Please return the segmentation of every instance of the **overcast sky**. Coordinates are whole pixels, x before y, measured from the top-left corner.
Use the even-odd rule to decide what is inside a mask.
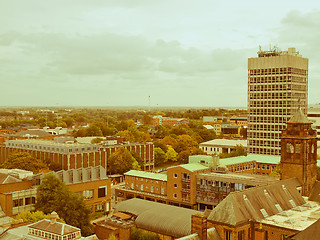
[[[125,106],[148,105],[148,96],[151,95],[151,106],[206,106],[211,107],[234,106],[245,107],[247,103],[247,58],[256,57],[259,44],[266,51],[270,44],[284,50],[293,46],[305,57],[309,58],[309,103],[320,103],[320,73],[320,2],[314,1],[270,0],[266,1],[252,0],[125,0],[0,0],[0,106]]]

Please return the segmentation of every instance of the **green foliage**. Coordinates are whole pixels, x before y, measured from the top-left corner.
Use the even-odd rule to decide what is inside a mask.
[[[101,143],[99,142],[103,141],[105,140],[103,138],[95,138],[91,140],[91,144]]]
[[[39,195],[36,202],[35,207],[36,210],[44,212],[46,215],[54,211],[59,215],[59,217],[63,218],[67,224],[80,228],[83,235],[86,236],[90,235],[92,233],[91,226],[89,219],[90,210],[85,204],[83,199],[80,195],[73,193],[67,189],[66,185],[61,181],[53,174],[47,174],[43,177],[41,185],[38,188]]]
[[[230,153],[222,153],[218,156],[221,158],[226,158],[240,156],[246,156],[247,154],[247,153],[245,149],[242,145],[238,145],[234,148],[236,149]]]
[[[122,147],[122,148],[117,149],[116,151],[111,154],[108,166],[108,171],[112,173],[110,174],[122,174],[132,169],[133,169],[133,163],[136,168],[137,166],[135,162],[137,160],[132,156],[128,150]]]
[[[177,137],[177,140],[175,146],[174,144],[174,148],[179,154],[182,151],[188,150],[189,148],[198,147],[198,143],[190,136],[185,134]]]
[[[112,234],[106,239],[109,240],[117,240],[117,239],[114,234]]]
[[[166,162],[167,162],[168,159],[166,154],[161,148],[157,147],[155,147],[154,150],[154,157],[155,165],[158,166]]]
[[[91,126],[87,127],[85,132],[86,136],[103,136],[103,134],[100,128],[96,125],[89,125]]]
[[[166,153],[167,158],[169,161],[173,161],[174,162],[178,160],[177,157],[178,157],[178,153],[174,150],[174,148],[169,145],[168,144],[168,149]]]
[[[132,228],[130,234],[130,240],[160,240],[159,236],[155,234],[141,230],[136,228]]]
[[[38,173],[39,171],[44,170],[44,171],[48,170],[48,166],[45,163],[38,159],[34,157],[29,153],[25,152],[14,152],[16,153],[11,153],[6,160],[1,166],[2,168],[11,169],[21,169],[34,172],[34,173]]]
[[[270,173],[270,176],[279,177],[280,179],[280,173],[281,171],[280,164],[281,163],[277,164],[276,168]]]
[[[50,214],[45,214],[41,211],[29,212],[31,211],[22,211],[24,212],[20,212],[15,218],[18,220],[21,219],[26,223],[32,223],[37,222],[43,219],[50,219]]]

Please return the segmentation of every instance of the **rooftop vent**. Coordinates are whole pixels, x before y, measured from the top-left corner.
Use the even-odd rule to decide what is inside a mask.
[[[294,214],[290,211],[283,211],[276,214],[278,215],[288,217],[293,215]]]
[[[264,217],[265,218],[269,216],[265,209],[260,209],[260,211]]]
[[[294,201],[293,200],[289,200],[289,201],[292,206],[292,207],[296,207],[296,205]]]
[[[279,212],[282,212],[283,210],[279,204],[275,204],[275,206]]]

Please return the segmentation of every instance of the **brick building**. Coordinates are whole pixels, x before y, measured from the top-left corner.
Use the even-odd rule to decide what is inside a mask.
[[[207,154],[210,155],[217,155],[223,153],[230,153],[235,150],[236,146],[241,146],[246,149],[247,149],[247,141],[245,140],[224,139],[213,139],[199,144],[199,148]]]
[[[189,120],[184,118],[174,118],[159,116],[153,116],[152,121],[153,126],[159,126],[163,125],[163,126],[167,125],[171,126],[183,124],[188,124],[189,122]]]
[[[308,196],[313,186],[316,181],[317,175],[317,135],[316,130],[312,129],[311,126],[312,122],[308,120],[301,110],[299,109],[292,117],[287,124],[287,128],[282,132],[281,143],[281,179],[286,179],[294,177],[298,178],[302,185],[302,193],[304,196]]]
[[[131,143],[125,142],[121,144],[109,145],[88,144],[70,143],[66,143],[59,138],[55,138],[54,140],[26,139],[18,140],[9,140],[4,143],[6,145],[0,145],[0,162],[4,162],[10,153],[17,152],[26,152],[30,153],[37,158],[41,160],[49,160],[59,165],[64,170],[101,166],[107,170],[107,161],[113,152],[122,147],[135,152],[139,155],[144,163],[143,170],[148,171],[152,171],[154,168],[154,154],[153,150],[154,148],[153,143]]]
[[[125,186],[120,186],[115,188],[115,196],[116,200],[124,200],[132,198],[138,198],[194,209],[202,209],[209,208],[211,209],[224,199],[230,192],[232,192],[277,181],[277,179],[268,176],[242,175],[228,172],[225,167],[216,166],[206,158],[203,159],[198,157],[189,159],[189,163],[168,168],[166,174],[160,173],[151,173],[133,170],[125,173]]]
[[[82,196],[84,199],[87,206],[91,207],[92,212],[109,212],[111,208],[111,179],[107,178],[106,172],[104,168],[100,166],[92,167],[77,169],[71,169],[67,171],[63,170],[56,172],[50,172],[53,174],[59,179],[65,183],[69,189],[69,190]],[[42,173],[32,176],[33,187],[39,186],[41,184],[41,180],[45,174]]]

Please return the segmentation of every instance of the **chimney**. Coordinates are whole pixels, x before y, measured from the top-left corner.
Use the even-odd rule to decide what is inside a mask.
[[[51,224],[55,224],[57,221],[58,218],[59,220],[59,217],[57,213],[53,211],[50,216]]]
[[[206,217],[201,214],[194,214],[196,215],[192,215],[191,222],[191,233],[197,233],[200,239],[203,240],[207,240],[207,221]]]

